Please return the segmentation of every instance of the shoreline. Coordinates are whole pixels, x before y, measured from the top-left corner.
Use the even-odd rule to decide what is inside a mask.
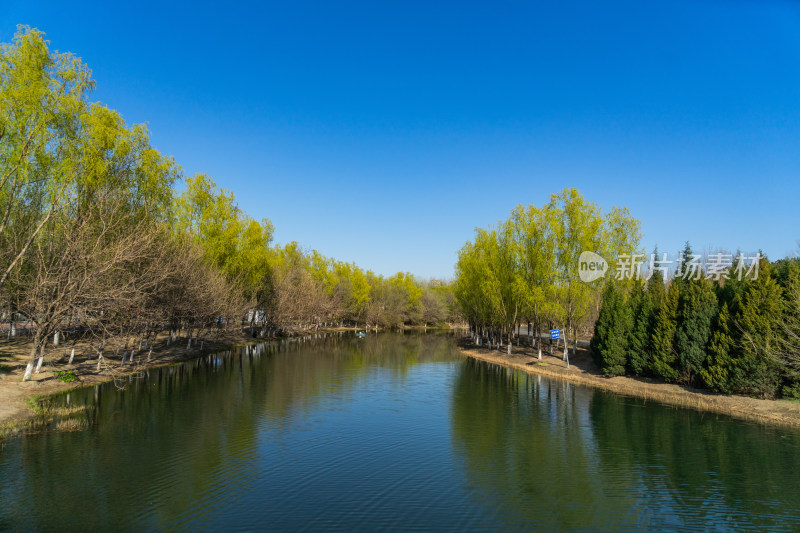
[[[246,334],[225,334],[217,339],[205,339],[203,349],[194,347],[188,350],[178,340],[167,347],[161,338],[157,339],[159,346],[153,346],[152,360],[121,366],[119,357],[105,358],[103,367],[98,371],[98,358],[87,359],[83,353],[84,343],[77,345],[82,348],[80,358],[70,365],[65,362],[47,361],[39,373],[34,373],[30,381],[22,381],[27,359],[25,355],[30,342],[3,343],[0,349],[6,357],[12,357],[10,361],[4,358],[2,363],[13,365],[12,371],[0,373],[0,438],[32,430],[43,414],[35,409],[35,404],[48,397],[79,389],[109,382],[142,371],[190,360],[220,351],[251,343],[256,340]],[[72,382],[63,382],[56,377],[55,371],[74,371],[78,379]],[[80,356],[76,347],[76,359]]]
[[[529,347],[513,345],[511,356],[506,353],[506,345],[501,351],[475,346],[469,336],[456,341],[459,351],[465,356],[485,362],[555,379],[561,380],[647,401],[653,401],[667,405],[732,417],[765,425],[800,428],[800,403],[788,400],[767,400],[731,395],[723,395],[679,385],[661,382],[651,379],[626,376],[606,377],[597,368],[586,348],[579,348],[576,355],[570,357],[570,369],[562,359],[562,350],[555,351],[553,357],[543,352],[541,362],[537,357],[537,353]]]
[[[560,350],[555,350],[553,356],[543,352],[541,362],[537,357],[537,353],[528,346],[513,346],[511,355],[506,354],[506,345],[502,351],[475,346],[469,337],[456,338],[456,345],[460,353],[467,357],[553,379],[561,380],[647,401],[654,401],[666,405],[726,416],[767,425],[800,428],[800,403],[788,400],[765,400],[733,395],[723,395],[651,379],[626,376],[606,377],[599,371],[586,348],[579,348],[577,354],[571,357],[571,366],[567,369]],[[51,362],[29,382],[20,381],[24,370],[24,355],[28,342],[18,342],[11,353],[7,343],[3,343],[3,353],[6,358],[11,355],[16,366],[12,371],[0,373],[0,441],[5,437],[36,430],[36,424],[44,416],[34,405],[42,399],[72,390],[110,382],[140,371],[171,365],[240,346],[273,340],[266,338],[256,338],[244,333],[230,333],[215,339],[206,340],[202,350],[195,348],[188,351],[179,341],[167,346],[162,341],[160,347],[153,349],[153,359],[149,362],[120,366],[118,361],[111,359],[103,370],[97,371],[97,359],[82,359],[70,365]],[[55,370],[74,370],[79,379],[71,383],[63,383],[55,377]],[[331,328],[317,333],[331,333],[356,330],[355,328]]]
[[[22,381],[31,342],[22,336],[10,341],[0,340],[0,364],[12,367],[10,371],[0,371],[0,440],[8,436],[36,430],[35,425],[43,416],[35,404],[49,397],[78,389],[111,382],[138,372],[191,360],[213,353],[246,345],[316,334],[363,331],[364,327],[344,326],[334,326],[299,332],[287,337],[255,337],[245,332],[227,333],[217,338],[205,339],[203,350],[193,347],[187,351],[184,337],[166,345],[167,332],[161,332],[151,343],[153,360],[121,366],[119,355],[105,357],[102,369],[97,369],[98,358],[86,359],[89,341],[83,340],[74,345],[51,346],[45,364],[39,373],[34,373],[30,381]],[[72,370],[77,376],[77,381],[66,383],[56,378],[55,371]],[[77,358],[71,366],[57,352],[71,350],[74,346]],[[445,328],[433,326],[403,326],[404,330],[433,330],[442,329],[453,330],[452,326]],[[123,343],[124,339],[113,337],[107,340],[109,348]]]
[[[188,350],[183,338],[166,345],[167,333],[160,333],[152,343],[152,359],[122,366],[119,356],[105,357],[103,367],[98,371],[98,358],[86,359],[85,354],[88,342],[81,341],[76,346],[76,359],[71,366],[63,360],[63,356],[54,354],[64,348],[51,347],[51,351],[39,373],[34,373],[30,381],[22,382],[30,341],[23,339],[0,342],[0,363],[11,366],[11,371],[0,371],[0,441],[6,437],[36,430],[43,417],[42,412],[36,409],[36,404],[44,399],[74,390],[106,383],[143,371],[183,362],[240,346],[279,340],[275,338],[256,338],[245,332],[226,333],[217,338],[205,339],[202,350],[195,346]],[[55,371],[72,370],[77,376],[77,381],[66,383],[56,378]],[[305,333],[316,334],[355,331],[355,328],[337,327]],[[110,337],[108,347],[125,341]]]

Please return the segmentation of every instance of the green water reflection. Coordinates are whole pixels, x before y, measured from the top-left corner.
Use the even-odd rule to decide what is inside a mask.
[[[800,435],[795,431],[764,427],[718,416],[662,406],[541,378],[517,371],[468,360],[457,375],[453,413],[454,450],[473,484],[482,487],[482,495],[498,507],[509,522],[553,529],[639,530],[643,529],[722,530],[795,530],[800,527],[798,467],[800,463]]]
[[[0,529],[246,529],[295,530],[299,529],[558,530],[798,530],[800,434],[794,432],[645,403],[462,358],[447,335],[382,334],[362,340],[338,335],[248,347],[149,372],[120,383],[73,392],[56,400],[64,405],[84,407],[77,415],[89,429],[71,433],[53,432],[7,441],[0,454]]]

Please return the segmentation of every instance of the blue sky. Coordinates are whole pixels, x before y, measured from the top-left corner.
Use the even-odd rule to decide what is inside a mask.
[[[800,4],[786,1],[518,2],[191,2],[48,2],[0,0],[0,41],[8,42],[20,22],[44,30],[54,49],[76,53],[92,68],[98,89],[92,97],[119,111],[129,123],[148,122],[156,148],[175,157],[187,175],[205,171],[221,186],[234,191],[241,206],[254,217],[272,219],[278,243],[292,241],[383,274],[406,270],[423,277],[451,277],[457,251],[475,230],[505,218],[516,203],[543,205],[551,193],[573,186],[605,209],[626,205],[642,223],[644,247],[677,253],[689,239],[695,249],[763,250],[774,259],[798,252],[800,223]]]

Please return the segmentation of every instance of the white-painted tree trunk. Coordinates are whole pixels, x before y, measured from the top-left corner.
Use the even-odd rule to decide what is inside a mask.
[[[511,355],[512,351],[512,345],[510,342],[508,345],[507,354],[510,355]]]
[[[187,352],[190,349],[191,345],[191,340],[190,338],[187,344],[187,348],[186,346]]]
[[[538,349],[538,359],[540,360],[542,359],[542,355],[541,346],[539,346]]]
[[[101,354],[99,354],[98,357],[97,371],[99,371],[101,370],[101,366],[102,360],[103,358]]]
[[[150,348],[148,353],[147,360],[149,361],[151,360],[152,352],[152,348]]]
[[[128,352],[126,350],[123,354],[121,362],[121,366],[124,366],[127,356]]]
[[[32,374],[34,366],[32,362],[29,362],[26,367],[26,369],[25,373],[23,377],[23,381],[30,381]]]
[[[71,352],[68,364],[72,364],[73,362],[75,351],[74,346],[71,350]]]
[[[53,342],[54,346],[58,346],[60,341],[60,331],[56,331],[54,334]]]
[[[36,366],[35,373],[39,373],[41,370],[41,369],[43,362],[43,354],[40,354],[38,361]]]

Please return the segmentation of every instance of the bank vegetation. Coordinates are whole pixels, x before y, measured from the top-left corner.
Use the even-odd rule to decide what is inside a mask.
[[[386,277],[300,247],[296,242],[281,246],[274,243],[271,221],[254,219],[240,209],[232,193],[217,186],[208,175],[185,176],[177,162],[153,148],[145,125],[127,125],[119,113],[89,99],[95,85],[89,67],[74,55],[51,50],[41,31],[21,26],[11,42],[3,45],[0,54],[0,312],[9,339],[24,333],[31,337],[25,380],[47,359],[65,356],[52,346],[89,338],[91,349],[78,357],[125,361],[135,349],[146,349],[158,333],[168,330],[168,341],[191,343],[220,331],[242,329],[257,336],[284,334],[323,327],[394,327],[408,324],[433,325],[461,320],[449,283],[418,280],[406,272]],[[107,349],[109,337],[125,338],[123,353]]]

